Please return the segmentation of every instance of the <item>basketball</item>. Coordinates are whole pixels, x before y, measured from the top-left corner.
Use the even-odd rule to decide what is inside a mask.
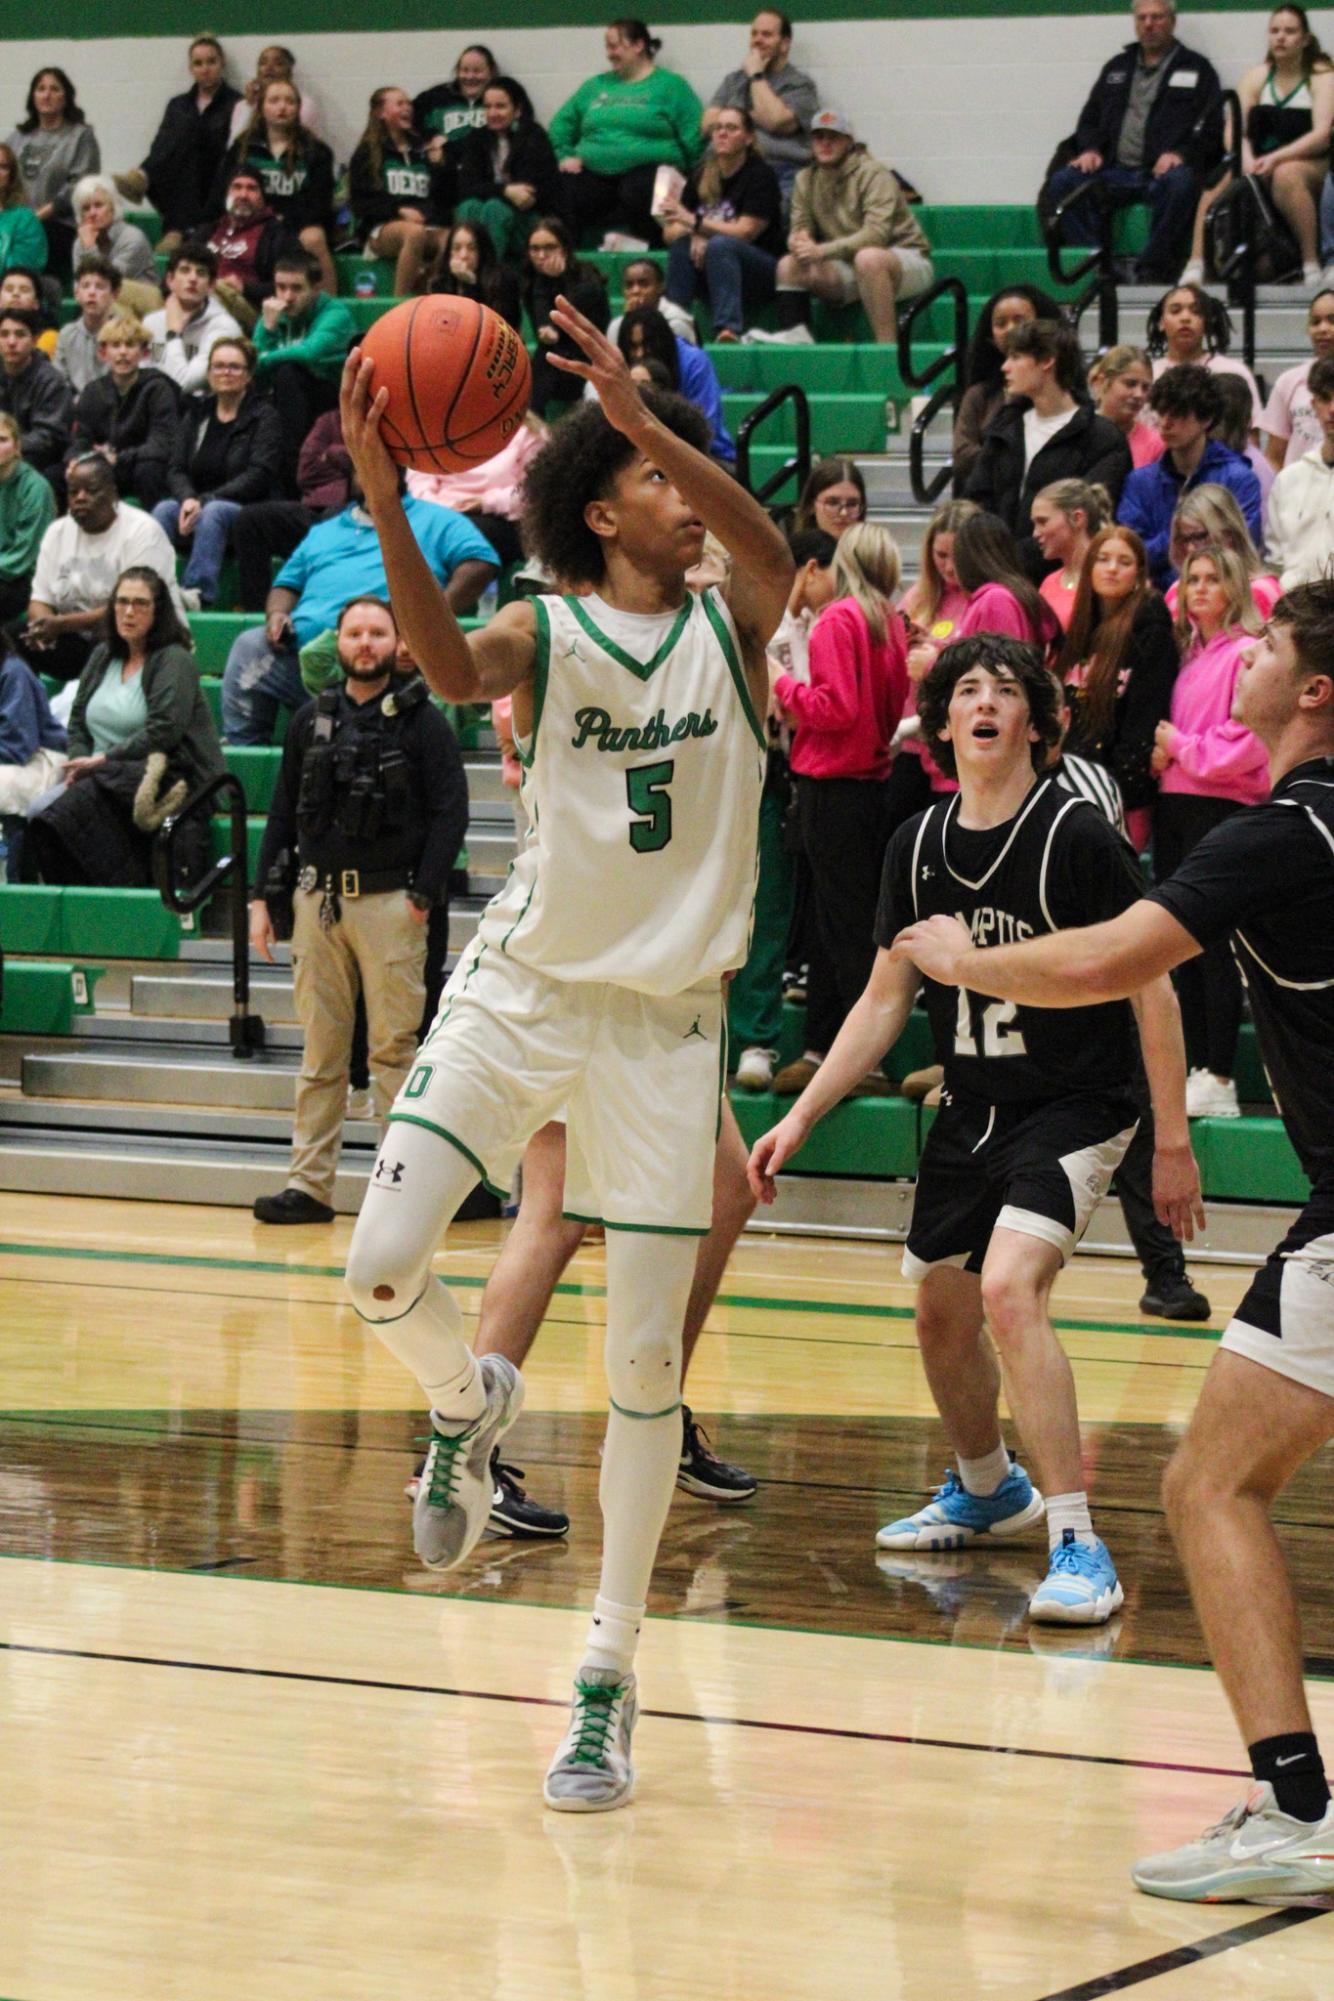
[[[407,469],[454,473],[486,462],[504,448],[520,424],[530,397],[531,373],[527,352],[517,333],[492,309],[460,296],[432,295],[403,302],[376,321],[362,338],[362,352],[376,361],[373,389],[388,388],[389,400],[381,421],[381,434],[392,457]]]

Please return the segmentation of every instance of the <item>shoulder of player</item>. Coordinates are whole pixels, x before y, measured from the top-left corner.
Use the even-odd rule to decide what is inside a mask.
[[[949,799],[943,799],[933,803],[899,825],[891,837],[886,854],[886,868],[892,870],[904,864],[905,857],[911,858],[916,848],[921,832],[934,813],[942,818]]]

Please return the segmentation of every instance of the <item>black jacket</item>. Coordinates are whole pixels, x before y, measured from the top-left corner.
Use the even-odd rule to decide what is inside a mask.
[[[192,89],[170,99],[142,169],[148,178],[148,193],[162,215],[165,230],[190,235],[210,219],[209,192],[213,178],[228,148],[231,121],[240,93],[224,82],[201,114]]]
[[[455,148],[458,164],[458,199],[484,201],[503,198],[504,185],[519,183],[531,185],[536,189],[535,205],[525,213],[536,216],[558,209],[560,197],[560,174],[554,150],[544,129],[535,123],[516,126],[510,133],[510,151],[500,181],[495,176],[493,137],[484,127],[470,132]]]
[[[226,438],[225,479],[202,494],[193,479],[196,452],[217,399],[209,394],[188,398],[178,419],[167,476],[167,490],[174,499],[220,499],[246,503],[282,497],[284,490],[285,454],[281,421],[277,409],[251,385],[232,423],[222,427]]]
[[[165,497],[167,472],[177,427],[179,400],[174,383],[159,370],[143,366],[123,398],[119,395],[110,374],[93,379],[79,395],[66,462],[100,444],[112,445],[116,453],[114,469],[118,493],[133,496],[149,508]]]
[[[362,144],[353,152],[348,169],[348,196],[358,234],[363,241],[378,227],[397,218],[404,205],[419,208],[428,223],[439,225],[447,220],[455,204],[455,169],[451,156],[434,166],[415,148],[402,155],[386,148],[378,175],[375,171],[368,146]]]
[[[1144,167],[1147,172],[1162,152],[1176,153],[1199,173],[1216,164],[1222,149],[1221,88],[1214,66],[1202,56],[1175,42],[1164,60],[1165,73],[1149,114],[1145,139]],[[1075,153],[1098,150],[1106,167],[1115,164],[1116,152],[1140,49],[1134,41],[1104,65],[1081,112],[1074,140]]]
[[[299,831],[297,814],[305,759],[312,742],[318,710],[317,701],[309,702],[294,714],[284,740],[282,759],[258,859],[257,886],[270,882],[274,864],[284,849],[322,871],[410,872],[414,887],[437,903],[446,901],[450,873],[466,833],[469,811],[466,775],[456,739],[443,714],[427,699],[387,718],[383,715],[385,696],[359,708],[340,693],[333,742],[351,732],[393,735],[407,763],[408,809],[406,824],[366,840],[352,841],[333,828],[317,840]],[[389,692],[400,698],[406,684],[396,677]]]
[[[11,414],[19,425],[22,456],[41,473],[62,462],[74,416],[74,394],[66,378],[41,351],[35,350],[29,368],[13,379],[0,370],[0,409]]]
[[[1096,737],[1089,727],[1082,690],[1075,685],[1068,688],[1073,715],[1065,750],[1088,758],[1111,770],[1119,783],[1127,810],[1149,807],[1157,795],[1157,781],[1150,768],[1157,724],[1170,716],[1173,685],[1179,668],[1179,653],[1172,618],[1163,599],[1154,591],[1136,612],[1120,674],[1120,685],[1109,730]]]
[[[308,227],[331,227],[335,179],[333,154],[327,143],[312,137],[298,158],[276,159],[262,134],[248,147],[244,134],[229,148],[214,177],[209,199],[211,214],[221,217],[225,211],[227,186],[233,173],[244,163],[258,174],[269,207],[283,226],[285,236],[296,234]]]
[[[1030,535],[1031,502],[1042,488],[1058,480],[1077,479],[1104,486],[1114,510],[1133,462],[1124,434],[1113,422],[1097,415],[1090,404],[1078,404],[1063,429],[1045,443],[1025,470],[1024,459],[1024,416],[1032,406],[1026,397],[1003,404],[984,432],[981,452],[965,484],[965,496],[1003,519],[1019,541],[1026,567],[1037,580],[1046,568]]]

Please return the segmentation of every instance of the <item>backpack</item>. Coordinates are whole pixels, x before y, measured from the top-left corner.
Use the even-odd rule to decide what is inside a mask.
[[[1206,266],[1217,279],[1234,276],[1233,263],[1240,249],[1249,244],[1252,251],[1256,283],[1281,283],[1300,277],[1302,265],[1299,248],[1286,222],[1276,211],[1267,184],[1252,174],[1236,178],[1211,206],[1205,225]]]

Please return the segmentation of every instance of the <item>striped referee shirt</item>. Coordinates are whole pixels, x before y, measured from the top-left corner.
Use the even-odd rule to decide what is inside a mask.
[[[1125,838],[1127,831],[1122,795],[1116,778],[1107,768],[1080,756],[1065,754],[1050,770],[1049,775],[1067,792],[1084,798],[1093,803],[1119,834]]]

